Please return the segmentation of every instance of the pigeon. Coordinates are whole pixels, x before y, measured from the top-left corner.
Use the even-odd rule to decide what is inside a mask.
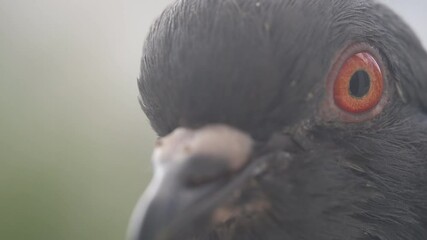
[[[141,106],[158,136],[152,158],[154,177],[132,213],[128,233],[128,240],[394,240],[427,240],[427,55],[422,45],[408,25],[388,7],[372,0],[179,0],[170,4],[153,24],[144,45],[139,86]]]

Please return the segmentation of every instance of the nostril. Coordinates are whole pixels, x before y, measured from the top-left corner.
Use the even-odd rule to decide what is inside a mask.
[[[209,184],[209,183],[225,181],[235,172],[230,166],[229,162],[225,159],[217,158],[210,156],[192,156],[189,160],[187,167],[181,173],[186,185],[189,187],[197,187],[203,185]]]

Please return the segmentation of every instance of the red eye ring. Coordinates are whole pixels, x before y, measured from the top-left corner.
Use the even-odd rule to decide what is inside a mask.
[[[359,52],[347,59],[341,67],[334,82],[333,89],[333,97],[336,105],[341,109],[349,113],[358,114],[364,113],[374,108],[381,101],[384,90],[384,81],[381,69],[374,57],[369,52]]]

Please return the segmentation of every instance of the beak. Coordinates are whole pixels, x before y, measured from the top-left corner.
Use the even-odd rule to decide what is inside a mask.
[[[128,240],[161,240],[184,239],[191,234],[196,234],[209,226],[213,216],[213,212],[238,188],[244,184],[249,178],[253,176],[259,167],[249,163],[254,143],[250,136],[236,129],[222,125],[213,125],[196,130],[180,128],[158,141],[154,151],[152,161],[154,165],[154,177],[134,210],[130,223],[128,234]]]

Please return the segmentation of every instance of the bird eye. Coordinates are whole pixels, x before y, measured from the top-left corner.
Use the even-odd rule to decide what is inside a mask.
[[[321,104],[319,113],[323,120],[335,122],[338,121],[348,123],[354,123],[363,122],[372,119],[382,112],[390,101],[390,95],[393,89],[387,80],[389,75],[384,57],[378,49],[364,42],[349,44],[338,53],[333,60],[326,78],[326,92],[324,101]]]
[[[349,113],[358,114],[364,113],[372,109],[377,106],[382,98],[384,87],[384,81],[380,66],[372,55],[367,52],[359,52],[346,59],[339,70],[333,85],[333,98],[336,105],[342,110]]]

